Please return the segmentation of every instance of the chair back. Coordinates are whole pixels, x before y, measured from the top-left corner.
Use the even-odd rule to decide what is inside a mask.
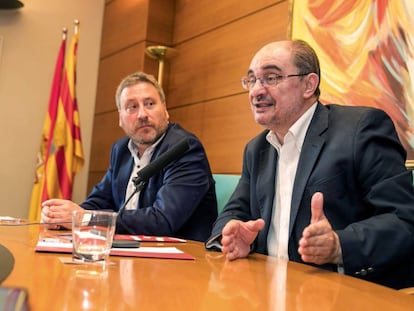
[[[213,177],[215,181],[215,187],[217,199],[218,214],[219,213],[221,212],[228,201],[230,197],[233,193],[238,183],[240,176],[241,175],[229,174],[213,174]]]

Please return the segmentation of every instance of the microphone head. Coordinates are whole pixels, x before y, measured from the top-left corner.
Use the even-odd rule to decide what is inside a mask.
[[[134,184],[137,185],[141,182],[146,181],[151,177],[160,171],[166,166],[173,161],[178,159],[182,155],[190,149],[188,138],[181,139],[176,145],[165,152],[156,159],[143,168],[142,170],[138,171],[137,176],[134,181]]]

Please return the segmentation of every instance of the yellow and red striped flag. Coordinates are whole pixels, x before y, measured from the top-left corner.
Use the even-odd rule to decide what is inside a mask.
[[[80,122],[79,114],[76,97],[76,68],[77,52],[79,36],[79,22],[75,21],[75,30],[65,62],[63,71],[63,61],[65,57],[66,37],[66,31],[64,33],[55,68],[55,72],[49,102],[48,112],[46,116],[43,128],[41,144],[37,160],[36,175],[35,182],[33,187],[29,215],[29,219],[37,221],[40,219],[41,206],[41,202],[50,198],[54,198],[71,199],[72,193],[72,188],[75,175],[79,172],[83,165],[84,161],[83,150],[81,141]]]

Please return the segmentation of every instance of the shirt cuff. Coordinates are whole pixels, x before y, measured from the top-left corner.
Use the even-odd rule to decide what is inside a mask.
[[[222,235],[221,234],[217,234],[209,239],[205,244],[205,248],[208,250],[213,251],[220,251],[222,250],[221,239]]]

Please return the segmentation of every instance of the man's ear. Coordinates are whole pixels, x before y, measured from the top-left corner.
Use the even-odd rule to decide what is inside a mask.
[[[305,83],[304,97],[307,98],[313,97],[316,89],[317,89],[319,82],[319,78],[317,74],[315,73],[309,73],[305,78]]]
[[[167,109],[165,111],[166,115],[166,119],[169,120],[170,117]]]

